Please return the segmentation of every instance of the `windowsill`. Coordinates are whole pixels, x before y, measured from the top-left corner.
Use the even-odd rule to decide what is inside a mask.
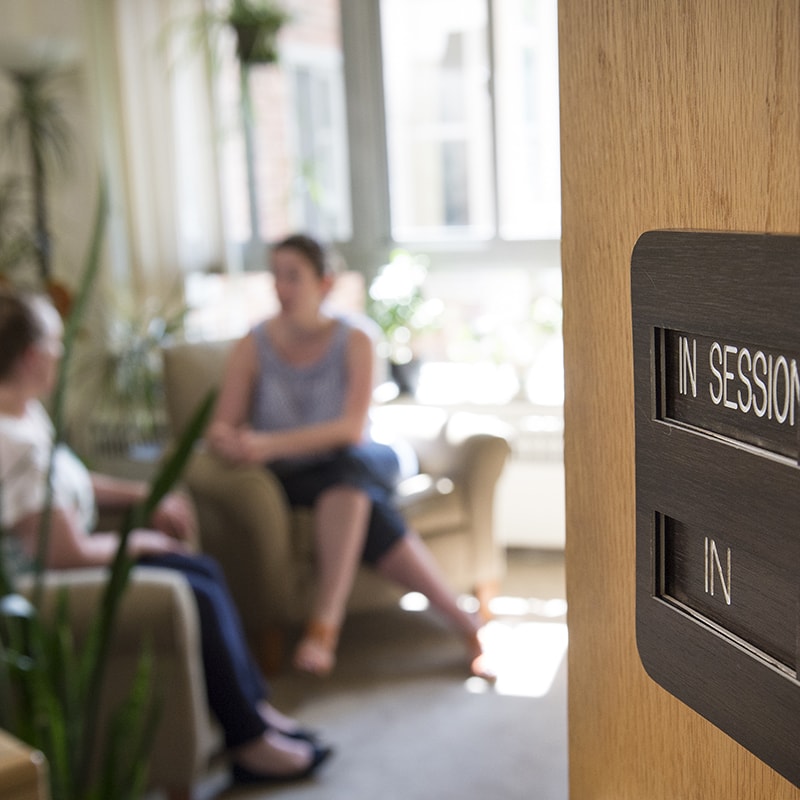
[[[518,396],[493,402],[479,402],[463,397],[437,398],[434,393],[418,392],[414,395],[402,394],[387,402],[391,405],[417,406],[428,409],[437,409],[449,415],[461,413],[495,419],[507,426],[514,459],[541,462],[560,462],[563,458],[563,404],[535,402],[523,396]]]
[[[407,406],[410,414],[419,411],[414,420],[414,425],[439,424],[446,415],[465,415],[468,419],[466,424],[475,425],[473,417],[486,418],[485,422],[478,420],[477,426],[492,429],[498,421],[511,446],[511,456],[498,482],[495,509],[495,528],[498,539],[507,547],[521,547],[542,550],[562,550],[565,544],[565,519],[563,449],[563,405],[559,403],[537,403],[523,395],[499,402],[475,402],[461,392],[456,399],[450,386],[448,402],[442,402],[445,392],[438,392],[438,403],[433,387],[416,395],[399,395],[389,405],[401,404]],[[438,377],[446,385],[445,370],[437,369]],[[472,365],[454,365],[468,371]],[[556,376],[551,374],[550,381],[556,380]],[[473,381],[479,373],[472,373]]]
[[[521,380],[517,369],[511,364],[487,362],[479,363],[455,362],[425,362],[420,366],[418,385],[411,399],[417,404],[453,407],[468,407],[472,410],[481,410],[491,414],[511,407],[525,409],[541,409],[545,412],[561,417],[563,405],[563,371],[558,363],[547,363],[548,369],[529,372],[525,379]]]

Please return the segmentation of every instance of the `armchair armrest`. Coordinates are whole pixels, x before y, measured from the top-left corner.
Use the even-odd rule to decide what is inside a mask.
[[[263,466],[232,466],[223,462],[208,451],[201,449],[192,458],[184,479],[194,498],[198,511],[202,549],[218,560],[227,576],[231,593],[240,611],[245,629],[249,631],[262,630],[267,620],[283,621],[291,617],[292,604],[291,577],[292,542],[289,507],[282,488],[276,478]]]
[[[401,486],[401,507],[419,510],[437,508],[452,524],[454,509],[438,502],[437,496],[448,495],[458,498],[458,519],[470,529],[472,567],[470,571],[476,584],[492,584],[502,577],[504,566],[503,552],[494,535],[493,517],[496,486],[511,451],[511,428],[495,416],[461,411],[451,414],[439,408],[408,406],[387,406],[379,409],[376,415],[380,423],[408,441],[418,455],[423,480],[411,479]]]
[[[18,800],[45,800],[49,795],[47,788],[47,764],[42,754],[22,743],[5,731],[0,730],[0,797]]]
[[[150,567],[135,567],[117,616],[102,693],[102,712],[105,718],[128,693],[144,645],[152,648],[155,664],[156,695],[162,705],[160,719],[150,756],[149,775],[151,785],[171,787],[191,785],[195,776],[204,768],[218,743],[207,706],[197,611],[191,590],[182,576],[169,570]],[[72,631],[78,643],[85,637],[101,601],[108,574],[104,568],[49,571],[44,577],[43,614],[51,614],[60,591],[66,588]],[[30,582],[19,587],[27,593],[31,592],[32,586]]]
[[[468,419],[474,415],[455,415],[448,423],[447,437],[456,457],[457,466],[455,470],[456,480],[463,484],[465,501],[468,505],[468,516],[472,524],[475,550],[476,584],[487,584],[498,580],[502,576],[504,560],[494,534],[494,501],[497,484],[511,452],[509,428],[499,420],[489,419],[478,420]]]

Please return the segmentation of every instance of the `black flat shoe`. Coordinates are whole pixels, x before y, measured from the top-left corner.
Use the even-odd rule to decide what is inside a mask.
[[[313,744],[313,755],[310,764],[297,772],[281,774],[254,772],[235,763],[231,764],[231,772],[234,783],[238,785],[271,784],[286,783],[305,779],[311,776],[318,767],[331,755],[332,751],[330,747]]]
[[[287,731],[277,728],[273,728],[279,733],[289,738],[308,742],[313,745],[319,744],[319,740],[320,738],[318,733],[309,729],[299,728],[292,731]]]

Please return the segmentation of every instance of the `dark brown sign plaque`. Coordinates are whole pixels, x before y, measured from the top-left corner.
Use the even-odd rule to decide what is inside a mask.
[[[636,446],[636,617],[638,650],[646,671],[657,682],[799,787],[800,781],[800,465],[800,236],[652,230],[642,235],[633,250],[631,270]]]

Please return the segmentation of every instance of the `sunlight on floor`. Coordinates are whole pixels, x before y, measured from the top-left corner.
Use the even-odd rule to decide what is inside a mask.
[[[481,637],[489,661],[497,672],[497,680],[493,689],[497,694],[530,697],[544,697],[549,691],[558,672],[567,649],[568,641],[567,625],[562,622],[541,622],[525,620],[498,619],[490,622],[485,626]],[[477,679],[471,679],[468,683],[468,691],[482,690],[476,684]]]
[[[540,599],[511,596],[498,596],[491,601],[490,610],[495,617],[482,631],[481,639],[487,654],[498,675],[494,690],[500,694],[531,697],[543,697],[549,692],[567,650],[568,632],[566,623],[562,621],[566,615],[567,603],[563,598]]]
[[[471,678],[466,683],[466,689],[472,693],[481,693],[492,689],[499,694],[529,697],[543,697],[548,693],[559,670],[568,646],[568,631],[566,623],[562,621],[567,611],[567,602],[561,598],[546,599],[500,596],[491,600],[490,609],[495,618],[482,629],[481,640],[490,662],[498,677],[493,688],[480,678]],[[428,609],[428,600],[424,595],[414,592],[403,595],[399,604],[405,611],[420,612]],[[476,610],[477,602],[474,598],[462,597],[459,603],[467,610]]]

